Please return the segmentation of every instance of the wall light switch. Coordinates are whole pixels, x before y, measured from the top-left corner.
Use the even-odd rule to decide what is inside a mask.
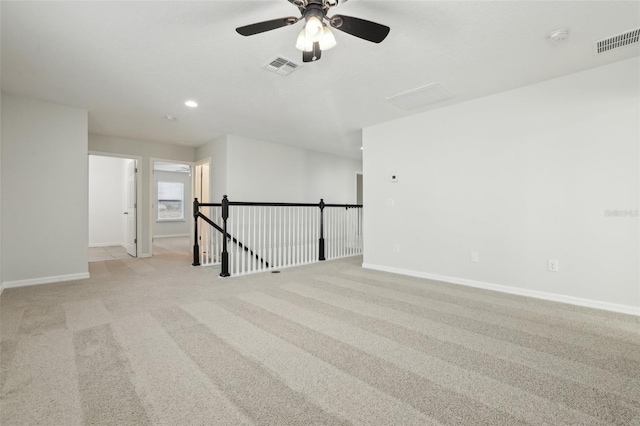
[[[393,175],[391,175],[391,182],[394,183],[398,182],[399,176],[395,174]]]
[[[392,206],[390,207],[394,206],[394,199],[392,198],[388,198],[387,201],[387,206]]]
[[[395,244],[394,246],[393,244],[393,252],[395,253],[399,253],[400,251],[399,245]]]
[[[478,252],[474,251],[472,251],[471,254],[471,262],[475,263],[479,263],[479,256]]]

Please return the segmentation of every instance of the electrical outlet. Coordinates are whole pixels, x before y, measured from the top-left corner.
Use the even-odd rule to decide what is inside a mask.
[[[471,262],[475,263],[479,263],[479,256],[478,252],[474,251],[472,251],[471,254]]]
[[[394,205],[394,199],[392,198],[388,198],[387,201],[387,206],[393,207]]]
[[[394,246],[393,244],[393,252],[395,253],[399,253],[400,251],[399,245],[395,244]]]
[[[548,259],[548,271],[553,272],[558,272],[559,270],[559,263],[557,259]]]

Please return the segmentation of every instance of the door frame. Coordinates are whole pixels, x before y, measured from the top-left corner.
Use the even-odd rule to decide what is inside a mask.
[[[150,256],[153,256],[153,243],[154,225],[156,221],[155,209],[154,206],[156,202],[154,194],[155,192],[155,185],[154,172],[155,162],[190,165],[191,171],[191,187],[187,199],[187,194],[184,194],[185,198],[184,202],[185,216],[189,211],[188,219],[184,219],[189,223],[190,246],[194,245],[194,240],[193,230],[194,226],[193,219],[193,199],[195,162],[150,157],[149,178],[149,230],[150,252]]]
[[[209,165],[209,192],[208,197],[210,201],[208,202],[213,202],[212,199],[212,193],[211,188],[212,190],[211,181],[211,157],[209,157],[199,160],[194,163],[193,173],[192,186],[192,197],[193,195],[193,190],[195,190],[196,186],[196,182],[195,169],[199,166],[208,163]],[[198,201],[202,202],[202,200]]]
[[[99,151],[89,150],[87,157],[87,171],[89,166],[88,164],[90,155],[126,159],[132,160],[136,161],[136,166],[137,172],[135,177],[136,183],[135,182],[136,190],[136,257],[141,257],[140,252],[140,247],[142,239],[142,216],[141,212],[142,200],[142,180],[140,177],[140,173],[142,161],[142,157],[133,155],[112,153]],[[87,240],[87,247],[89,244]]]

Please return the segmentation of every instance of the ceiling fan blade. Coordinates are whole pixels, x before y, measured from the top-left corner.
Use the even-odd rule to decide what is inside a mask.
[[[314,62],[318,61],[321,57],[321,50],[319,44],[319,42],[314,42],[313,45],[313,50],[309,52],[303,51],[303,62]]]
[[[279,28],[290,25],[295,24],[299,19],[295,17],[284,17],[286,18],[281,18],[252,24],[241,27],[236,28],[236,31],[240,34],[244,36],[249,36],[257,34]]]
[[[370,21],[343,15],[335,15],[330,18],[330,25],[334,28],[360,38],[376,43],[382,42],[390,32],[390,27]]]
[[[290,3],[295,6],[302,10],[305,8],[307,3],[306,0],[288,0],[289,2]]]

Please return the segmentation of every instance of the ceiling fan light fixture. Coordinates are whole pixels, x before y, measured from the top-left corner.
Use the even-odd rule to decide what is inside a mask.
[[[313,49],[313,42],[306,36],[306,32],[304,28],[303,28],[300,33],[297,40],[296,44],[296,48],[304,52],[311,52]]]
[[[306,37],[313,42],[319,42],[322,38],[324,33],[323,29],[323,25],[321,21],[318,17],[314,16],[307,17],[307,21],[304,28],[306,33]]]
[[[324,51],[324,50],[328,50],[336,46],[337,43],[335,38],[329,27],[325,24],[323,24],[323,35],[319,43],[320,43],[320,49]]]

